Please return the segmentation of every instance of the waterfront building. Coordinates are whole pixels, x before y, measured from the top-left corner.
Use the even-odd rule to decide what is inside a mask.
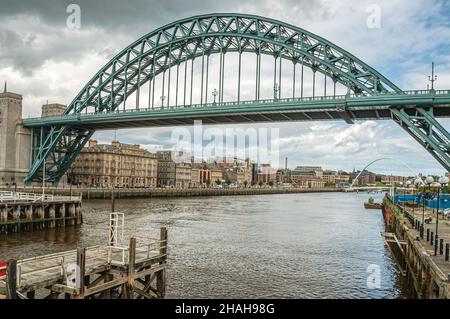
[[[175,187],[176,175],[176,163],[172,159],[172,151],[158,151],[156,155],[158,160],[157,179],[157,183],[158,187]]]
[[[211,169],[207,164],[208,163],[204,162],[200,164],[199,163],[193,164],[191,172],[191,187],[206,187],[214,182],[214,180],[212,180]]]
[[[155,187],[157,179],[157,167],[158,163],[154,154],[140,148],[138,144],[133,145],[121,143],[115,140],[110,144],[100,144],[95,140],[90,140],[88,146],[83,149],[68,172],[68,178],[71,183],[84,185],[85,186],[108,187]]]
[[[385,175],[381,175],[380,182],[386,184],[402,184],[402,185],[406,183],[407,178],[403,176]]]
[[[329,170],[325,170],[324,172],[323,170],[323,175],[322,177],[325,183],[326,182],[335,184],[336,182],[336,178],[338,177],[338,173],[335,171]]]
[[[175,186],[178,188],[186,188],[190,187],[191,183],[191,164],[189,163],[185,163],[181,162],[183,163],[175,163]]]
[[[359,185],[376,185],[376,174],[366,170],[364,170],[361,174],[356,181],[354,181],[354,184]],[[353,172],[351,176],[352,180],[354,180],[359,173],[359,171],[357,172]]]
[[[295,175],[300,175],[313,177],[322,178],[323,176],[323,172],[322,167],[318,166],[297,166],[293,171],[297,174]]]
[[[251,184],[253,185],[257,184],[258,180],[258,165],[257,163],[253,163],[251,166]]]
[[[307,176],[300,174],[294,174],[291,176],[292,182],[292,183],[301,188],[322,188],[326,185],[323,179],[318,177]]]
[[[0,93],[0,185],[4,185],[8,186],[15,185],[23,185],[23,181],[28,173],[30,162],[30,143],[31,131],[22,126],[22,96],[18,94],[9,92],[5,82],[3,93]]]
[[[276,182],[277,175],[277,171],[273,168],[272,168],[270,164],[261,164],[257,175],[257,183],[260,184],[266,184],[270,182]]]
[[[200,182],[200,172],[199,168],[193,166],[191,169],[191,181],[189,187],[192,188],[196,188],[200,187],[199,180]]]
[[[335,183],[336,187],[342,187],[348,184],[349,184],[350,178],[350,176],[348,175],[337,175],[335,178]]]
[[[223,173],[221,169],[213,168],[211,168],[211,181],[215,183],[217,180],[221,182],[224,180]]]

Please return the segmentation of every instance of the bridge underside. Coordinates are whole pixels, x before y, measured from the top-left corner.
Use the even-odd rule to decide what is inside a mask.
[[[359,120],[387,120],[394,119],[394,115],[389,108],[372,110],[368,109],[362,109],[344,110],[340,111],[332,110],[308,111],[276,111],[254,112],[233,112],[221,114],[190,115],[188,114],[166,116],[171,113],[167,111],[165,115],[157,116],[143,113],[137,114],[132,114],[128,117],[122,114],[115,116],[107,116],[102,119],[94,121],[84,121],[80,123],[69,124],[72,128],[80,130],[104,130],[151,127],[193,125],[194,121],[201,120],[203,125],[264,123],[269,122],[290,122],[343,120],[349,124]],[[450,117],[450,107],[448,108],[434,108],[435,117]],[[409,116],[416,116],[417,108],[403,108],[405,114]]]

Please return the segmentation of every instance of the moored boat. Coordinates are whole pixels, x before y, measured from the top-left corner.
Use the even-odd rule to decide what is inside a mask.
[[[364,208],[367,209],[380,209],[382,208],[382,204],[378,203],[371,203],[367,202],[365,203],[364,204]]]

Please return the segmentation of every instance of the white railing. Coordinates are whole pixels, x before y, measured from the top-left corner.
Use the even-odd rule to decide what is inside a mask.
[[[76,265],[76,260],[77,250],[72,250],[63,252],[34,257],[20,260],[17,261],[17,286],[21,287],[22,283],[27,284],[30,278],[42,276],[43,277],[47,276],[52,277],[60,275],[67,278],[67,270],[70,265]],[[106,250],[99,246],[95,246],[86,248],[86,261],[93,265],[97,263],[106,264],[108,259],[108,255]]]
[[[32,202],[39,201],[59,201],[57,200],[66,201],[77,201],[77,200],[81,201],[81,195],[77,196],[57,196],[50,194],[44,194],[25,193],[9,191],[0,191],[0,202],[11,201],[28,201]]]
[[[166,241],[155,240],[146,244],[136,247],[136,261],[143,259],[147,259],[153,257],[160,256],[160,249],[166,249]],[[129,247],[121,246],[108,246],[108,263],[116,265],[126,265],[129,261]]]

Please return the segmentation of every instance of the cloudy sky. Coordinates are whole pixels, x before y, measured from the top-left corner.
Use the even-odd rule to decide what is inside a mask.
[[[174,0],[158,1],[150,0],[118,1],[98,0],[94,1],[28,0],[0,0],[0,81],[7,80],[9,90],[23,95],[24,117],[39,116],[41,105],[48,101],[69,104],[84,84],[118,52],[141,36],[163,25],[184,17],[213,12],[239,12],[265,16],[281,20],[300,27],[326,38],[355,55],[378,70],[403,89],[426,89],[431,61],[435,61],[438,78],[435,88],[450,89],[450,4],[446,1],[431,0],[361,1],[302,0],[254,1],[245,0],[211,1]],[[257,127],[279,129],[278,143],[281,163],[287,155],[290,166],[315,164],[330,168],[350,170],[354,168],[360,169],[373,159],[380,157],[393,157],[406,163],[418,172],[442,174],[444,170],[423,148],[392,121],[367,121],[349,125],[339,122],[301,123],[261,125]],[[118,139],[127,143],[138,143],[151,150],[172,147],[172,128],[158,129],[117,130]],[[70,3],[77,3],[81,9],[81,28],[70,29],[66,24],[69,14],[65,11]],[[377,169],[389,172],[407,173],[402,166],[393,161],[378,164]],[[109,142],[114,136],[114,132],[98,132],[95,137],[102,142]],[[369,22],[374,10],[380,13],[379,27],[371,27]],[[270,87],[273,79],[269,76],[264,80],[263,87]],[[444,126],[450,130],[450,121],[441,120]]]

